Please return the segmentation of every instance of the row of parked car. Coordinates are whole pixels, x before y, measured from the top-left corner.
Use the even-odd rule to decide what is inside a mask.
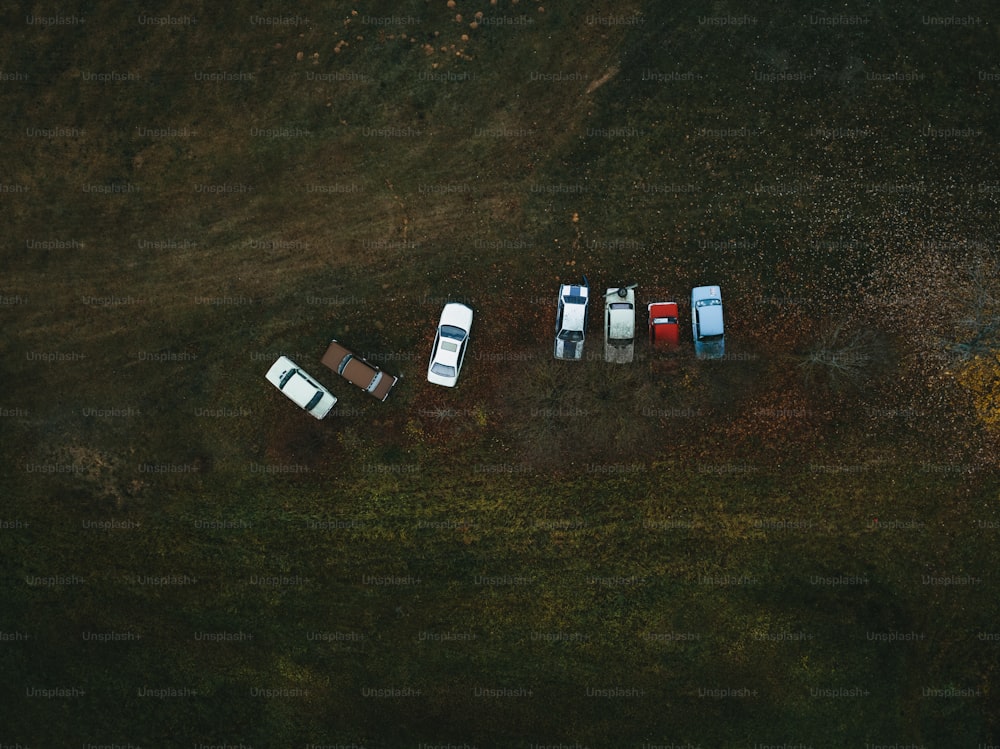
[[[636,284],[607,289],[604,296],[604,361],[618,363],[633,362],[636,332],[635,295]],[[582,358],[587,326],[589,296],[589,285],[585,276],[581,285],[562,284],[559,291],[554,354],[556,359],[577,360]],[[691,294],[691,320],[695,353],[700,358],[722,358],[724,354],[724,327],[722,299],[719,285],[693,287]],[[678,346],[680,341],[678,305],[676,301],[650,302],[647,306],[649,338],[653,346],[670,348]]]
[[[462,303],[452,302],[445,305],[440,316],[427,372],[428,382],[448,387],[456,386],[468,347],[473,317],[473,310]],[[581,360],[586,336],[589,299],[589,284],[585,276],[581,285],[562,284],[558,296],[554,358],[562,360]],[[635,309],[635,284],[606,290],[604,298],[605,361],[615,363],[633,362],[636,330]],[[286,356],[280,356],[267,372],[266,378],[294,402],[317,419],[326,417],[338,400],[335,396]],[[721,293],[718,286],[700,286],[691,290],[692,331],[696,356],[700,358],[721,358],[724,354],[724,326]],[[399,380],[354,353],[333,339],[319,361],[331,370],[383,403]],[[680,341],[678,307],[676,301],[650,302],[647,307],[650,342],[655,346],[669,348],[678,346]]]

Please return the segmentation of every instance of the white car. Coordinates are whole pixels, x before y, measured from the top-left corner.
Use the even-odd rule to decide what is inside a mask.
[[[447,387],[455,387],[458,379],[467,349],[474,312],[464,304],[452,302],[445,305],[441,315],[428,367],[427,378],[429,382]]]
[[[691,302],[692,330],[696,357],[706,359],[721,359],[724,355],[724,336],[723,305],[719,285],[696,287],[692,289]]]
[[[627,287],[609,288],[605,295],[605,361],[615,363],[631,363],[634,358],[635,320],[635,284]]]
[[[587,314],[589,298],[589,284],[584,276],[584,285],[574,285],[564,284],[560,286],[557,304],[556,332],[554,350],[554,358],[562,360],[578,360],[582,359],[587,322]]]
[[[267,372],[266,379],[274,385],[294,402],[317,419],[324,419],[337,402],[337,398],[302,370],[288,357],[280,356]]]

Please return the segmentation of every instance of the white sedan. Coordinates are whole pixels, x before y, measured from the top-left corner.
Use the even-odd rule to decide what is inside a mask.
[[[313,379],[286,356],[280,356],[266,374],[266,379],[273,384],[291,400],[317,419],[324,419],[338,400],[338,399]]]
[[[587,326],[587,317],[589,298],[589,283],[584,275],[584,283],[580,285],[561,284],[557,300],[557,316],[555,329],[554,358],[561,360],[581,360]]]
[[[467,349],[474,312],[466,305],[452,302],[445,305],[441,315],[428,368],[427,378],[429,382],[447,387],[454,387],[457,383],[458,378]]]

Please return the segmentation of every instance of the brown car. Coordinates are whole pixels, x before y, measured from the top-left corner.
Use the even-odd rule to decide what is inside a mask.
[[[359,387],[379,400],[384,402],[399,378],[384,372],[352,352],[335,340],[332,340],[321,361],[326,366],[353,384]]]

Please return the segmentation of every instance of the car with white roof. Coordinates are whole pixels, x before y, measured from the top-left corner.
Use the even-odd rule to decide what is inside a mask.
[[[455,387],[467,351],[473,317],[472,309],[461,303],[451,302],[444,306],[439,321],[428,367],[427,378],[429,382],[447,387]]]
[[[635,319],[635,284],[626,287],[610,288],[605,293],[605,351],[604,355],[605,361],[615,363],[630,363],[634,360]]]
[[[587,325],[587,315],[589,299],[589,285],[585,276],[583,285],[562,284],[559,290],[557,304],[556,332],[554,350],[554,358],[562,360],[580,360],[582,357]]]
[[[266,373],[266,379],[274,385],[291,400],[317,419],[324,419],[336,403],[337,398],[288,358],[282,354]]]

